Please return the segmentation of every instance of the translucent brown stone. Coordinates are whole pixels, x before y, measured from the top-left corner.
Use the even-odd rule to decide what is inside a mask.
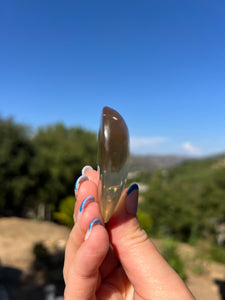
[[[124,187],[126,180],[128,171],[129,149],[129,134],[127,126],[121,115],[116,111],[108,107],[104,107],[102,111],[101,120],[98,138],[98,164],[101,182],[100,203],[101,212],[105,222],[108,222],[115,208]]]

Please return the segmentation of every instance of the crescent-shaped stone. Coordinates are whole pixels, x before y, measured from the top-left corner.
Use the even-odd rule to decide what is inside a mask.
[[[101,212],[105,222],[108,222],[117,204],[125,184],[128,172],[129,150],[129,134],[127,126],[121,115],[116,111],[108,107],[104,107],[102,111],[100,127],[98,137],[98,165],[100,176],[101,187],[100,190],[101,194],[99,198]]]

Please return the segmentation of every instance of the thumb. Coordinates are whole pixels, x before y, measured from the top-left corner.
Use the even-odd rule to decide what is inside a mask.
[[[122,195],[116,211],[107,224],[111,243],[125,271],[127,276],[134,288],[135,294],[139,295],[141,298],[154,299],[188,299],[186,293],[190,295],[185,285],[175,271],[171,268],[158,251],[147,235],[145,231],[141,229],[140,225],[136,216],[138,201],[138,187],[135,183],[129,189],[124,191]],[[174,289],[179,294],[178,298],[174,293]]]

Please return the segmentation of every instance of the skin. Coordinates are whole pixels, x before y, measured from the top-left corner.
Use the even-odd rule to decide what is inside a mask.
[[[124,191],[121,197],[116,211],[105,227],[97,201],[88,204],[77,219],[78,213],[81,203],[87,196],[92,195],[96,200],[98,195],[99,177],[97,171],[89,170],[84,174],[90,179],[81,183],[76,194],[77,201],[75,205],[74,216],[75,224],[71,231],[66,248],[64,268],[65,292],[65,300],[120,300],[124,299],[129,300],[133,299],[138,300],[191,300],[195,299],[187,287],[178,275],[167,263],[143,230],[140,228],[139,223],[136,217],[136,210],[138,198],[138,190],[136,189],[127,196],[127,190]],[[101,225],[94,225],[86,241],[85,236],[88,230],[89,225],[94,218],[98,218],[101,222]],[[131,204],[127,210],[127,203]]]

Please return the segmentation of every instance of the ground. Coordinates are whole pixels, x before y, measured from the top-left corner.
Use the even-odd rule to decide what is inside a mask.
[[[46,283],[50,283],[51,276],[46,277],[46,272],[41,268],[35,268],[33,250],[34,245],[41,242],[52,252],[63,253],[64,248],[69,235],[69,229],[63,226],[48,222],[38,221],[16,218],[0,218],[0,287],[2,283],[10,295],[10,300],[44,299],[43,288]],[[222,291],[225,285],[225,266],[214,262],[201,262],[204,266],[204,273],[196,276],[196,272],[193,272],[193,266],[188,269],[188,279],[187,284],[195,296],[197,300],[225,300],[222,296]],[[182,256],[190,262],[194,256],[195,249],[189,245],[181,244],[178,249]],[[58,294],[63,294],[63,286],[61,273],[60,269],[60,276]],[[154,240],[156,245],[161,242]],[[57,282],[56,278],[53,278],[55,284]]]

